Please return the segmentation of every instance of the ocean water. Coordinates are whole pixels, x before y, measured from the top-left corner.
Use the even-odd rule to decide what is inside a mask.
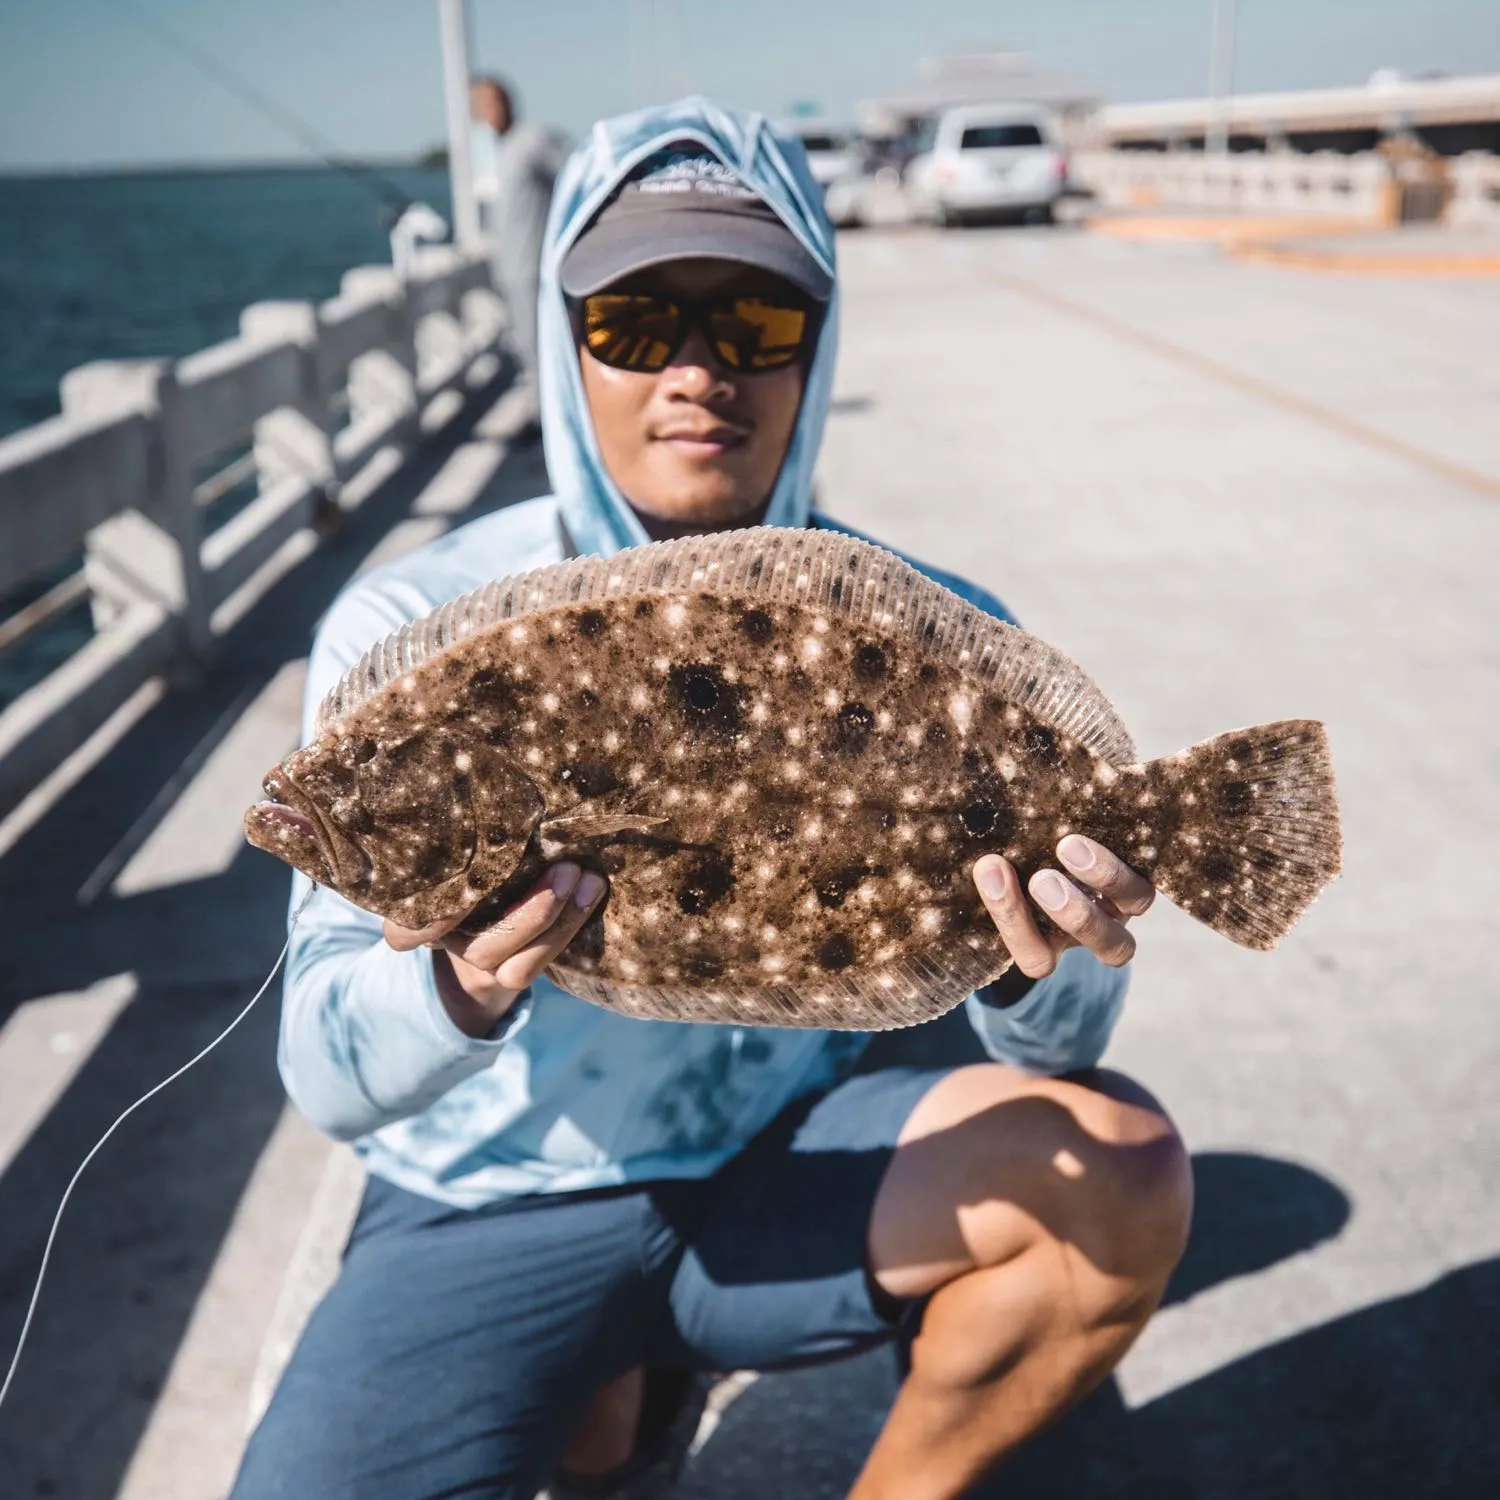
[[[68,369],[95,359],[184,355],[235,334],[243,306],[268,299],[321,299],[335,294],[342,272],[355,265],[390,263],[384,206],[371,191],[343,174],[324,169],[178,172],[0,179],[0,436],[58,412],[58,380]],[[396,167],[382,173],[404,192],[448,214],[448,187],[445,173]]]
[[[326,298],[336,293],[343,271],[360,264],[389,264],[388,210],[372,192],[342,173],[325,170],[260,169],[229,172],[178,172],[0,179],[0,436],[58,414],[58,381],[67,370],[96,359],[185,355],[236,334],[241,310],[253,301]],[[89,634],[88,609],[80,607],[0,656],[0,708],[75,650]],[[445,172],[396,167],[383,173],[399,190],[448,214],[450,202]],[[53,574],[0,601],[0,620],[39,594],[61,575]]]

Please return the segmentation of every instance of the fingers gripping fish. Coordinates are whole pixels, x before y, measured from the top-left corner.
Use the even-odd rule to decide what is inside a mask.
[[[874,1030],[928,1020],[1011,964],[969,878],[980,854],[1003,853],[1026,880],[1070,831],[1110,847],[1189,914],[1247,947],[1272,948],[1339,869],[1341,830],[1323,726],[1301,719],[1234,731],[1167,758],[1140,765],[1127,731],[1095,684],[1060,651],[981,612],[881,548],[836,533],[756,528],[557,564],[489,585],[404,628],[373,648],[323,702],[316,739],[272,770],[245,821],[248,839],[368,910],[415,928],[473,907],[465,930],[486,927],[560,858],[607,874],[609,897],[550,971],[565,990],[635,1017]]]

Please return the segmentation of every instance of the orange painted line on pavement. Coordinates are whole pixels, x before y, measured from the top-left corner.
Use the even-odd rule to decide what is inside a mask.
[[[1182,215],[1103,217],[1092,219],[1087,226],[1090,233],[1133,242],[1194,241],[1215,243],[1263,240],[1268,237],[1336,235],[1366,233],[1382,228],[1380,222],[1366,217],[1299,215]]]
[[[1438,254],[1418,255],[1377,251],[1327,250],[1252,239],[1230,243],[1225,252],[1233,259],[1305,270],[1398,277],[1500,277],[1500,255],[1487,254],[1465,255]]]
[[[1146,350],[1180,366],[1288,412],[1370,448],[1399,459],[1419,469],[1489,499],[1500,499],[1500,479],[1454,462],[1226,364],[1051,291],[1021,277],[987,267],[979,273],[985,279],[1039,305],[1107,333],[1121,341]]]

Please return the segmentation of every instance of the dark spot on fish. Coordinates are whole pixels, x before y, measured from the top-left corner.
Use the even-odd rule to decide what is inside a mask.
[[[856,676],[867,682],[879,681],[885,676],[888,670],[887,652],[879,645],[871,642],[860,644],[855,650],[853,664]]]
[[[1250,857],[1251,863],[1259,870],[1268,872],[1278,869],[1281,863],[1281,857],[1270,850],[1261,849],[1255,851]]]
[[[1028,757],[1046,767],[1055,769],[1060,763],[1060,757],[1054,732],[1044,725],[1033,723],[1026,726],[1022,736],[1023,748]]]
[[[558,779],[570,785],[585,799],[605,795],[618,789],[620,783],[614,771],[607,763],[578,762],[562,766],[558,772]]]
[[[606,627],[606,619],[603,613],[596,609],[589,609],[584,611],[578,616],[577,625],[580,634],[589,638],[594,638],[603,632]]]
[[[939,674],[937,668],[931,663],[925,663],[920,667],[918,675],[921,681],[925,683],[930,683],[936,680]]]
[[[896,813],[890,809],[883,809],[879,815],[879,823],[883,831],[890,831],[896,827],[898,820]]]
[[[841,579],[835,578],[830,587],[830,602],[834,604],[838,604],[842,598],[843,592],[843,583]]]
[[[651,615],[654,609],[654,605],[650,599],[642,599],[636,602],[635,611],[635,615],[639,618],[643,618]]]
[[[786,683],[789,689],[804,694],[812,691],[815,685],[811,676],[806,670],[799,667],[793,669],[787,674]]]
[[[1214,884],[1222,884],[1232,879],[1235,872],[1234,861],[1222,853],[1215,853],[1204,857],[1201,866],[1201,871],[1205,879]]]
[[[1231,815],[1242,815],[1253,809],[1255,798],[1251,786],[1246,781],[1232,781],[1224,785],[1221,794],[1221,803],[1225,812]]]
[[[487,744],[498,746],[509,745],[513,732],[509,725],[498,723],[489,723],[480,726],[479,731],[482,737]]]
[[[491,712],[512,710],[515,706],[515,692],[500,670],[492,668],[481,668],[470,676],[467,682],[466,693],[470,703]]]
[[[975,802],[965,807],[960,814],[960,818],[966,831],[973,837],[983,837],[993,830],[996,820],[996,811],[991,805],[981,802]]]
[[[601,701],[598,694],[589,689],[581,689],[578,695],[578,701],[581,709],[588,712],[598,709]]]
[[[967,774],[974,775],[981,775],[986,770],[984,755],[972,748],[968,748],[963,751],[962,758],[962,767]]]
[[[930,645],[936,637],[936,621],[929,618],[925,622],[920,633],[921,640],[926,645]]]
[[[1033,697],[1037,692],[1040,686],[1040,679],[1034,675],[1030,675],[1025,680],[1023,687],[1023,692],[1026,697]]]
[[[695,915],[705,912],[727,895],[734,885],[734,879],[728,860],[716,851],[703,856],[690,868],[677,892],[678,905],[686,914]]]
[[[487,829],[484,835],[485,842],[492,847],[500,847],[507,843],[510,838],[508,831],[501,827],[492,827]]]
[[[1226,749],[1229,758],[1241,763],[1248,761],[1254,756],[1254,748],[1252,742],[1247,738],[1239,738],[1229,743]]]
[[[743,731],[741,705],[743,689],[727,681],[719,668],[701,664],[673,668],[667,681],[674,701],[693,731],[719,739],[736,739]]]
[[[695,982],[710,982],[723,976],[725,965],[723,960],[711,951],[699,949],[685,952],[680,961],[681,970],[686,978]]]
[[[634,738],[638,740],[648,740],[652,737],[654,728],[653,721],[647,714],[636,714],[632,720],[632,733]]]
[[[747,579],[752,585],[758,583],[763,575],[764,565],[764,558],[756,555],[751,561],[747,570]]]
[[[774,840],[784,843],[790,841],[795,835],[796,830],[795,823],[790,817],[784,815],[777,818],[771,828],[771,835]]]
[[[847,968],[854,962],[855,952],[853,942],[846,934],[836,933],[827,937],[817,948],[816,953],[819,964],[826,970],[835,972]]]
[[[902,941],[911,935],[913,923],[908,913],[898,910],[891,913],[885,920],[886,929],[891,936]]]
[[[867,873],[867,865],[860,863],[824,873],[814,882],[813,887],[819,901],[825,908],[837,908],[841,906],[850,892],[856,888]]]
[[[949,739],[949,734],[946,726],[941,721],[932,721],[927,727],[925,733],[925,743],[931,747],[938,747],[946,744]]]
[[[743,613],[739,622],[739,628],[747,638],[757,645],[766,645],[774,636],[774,624],[772,618],[766,611],[759,609],[751,609]]]
[[[845,755],[856,756],[866,752],[875,721],[874,714],[867,706],[857,703],[848,703],[840,709],[834,722],[834,741],[836,749]]]
[[[411,879],[420,886],[434,883],[448,872],[448,849],[441,843],[435,840],[424,842],[421,846],[411,871]]]

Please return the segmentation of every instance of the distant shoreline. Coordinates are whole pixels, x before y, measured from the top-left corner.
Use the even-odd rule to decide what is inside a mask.
[[[434,159],[434,152],[424,152],[417,156],[340,158],[333,164],[316,161],[270,159],[255,161],[152,163],[137,165],[97,165],[73,167],[0,168],[0,181],[87,180],[127,177],[131,179],[236,175],[278,175],[323,173],[333,170],[378,170],[445,170],[445,163]]]

